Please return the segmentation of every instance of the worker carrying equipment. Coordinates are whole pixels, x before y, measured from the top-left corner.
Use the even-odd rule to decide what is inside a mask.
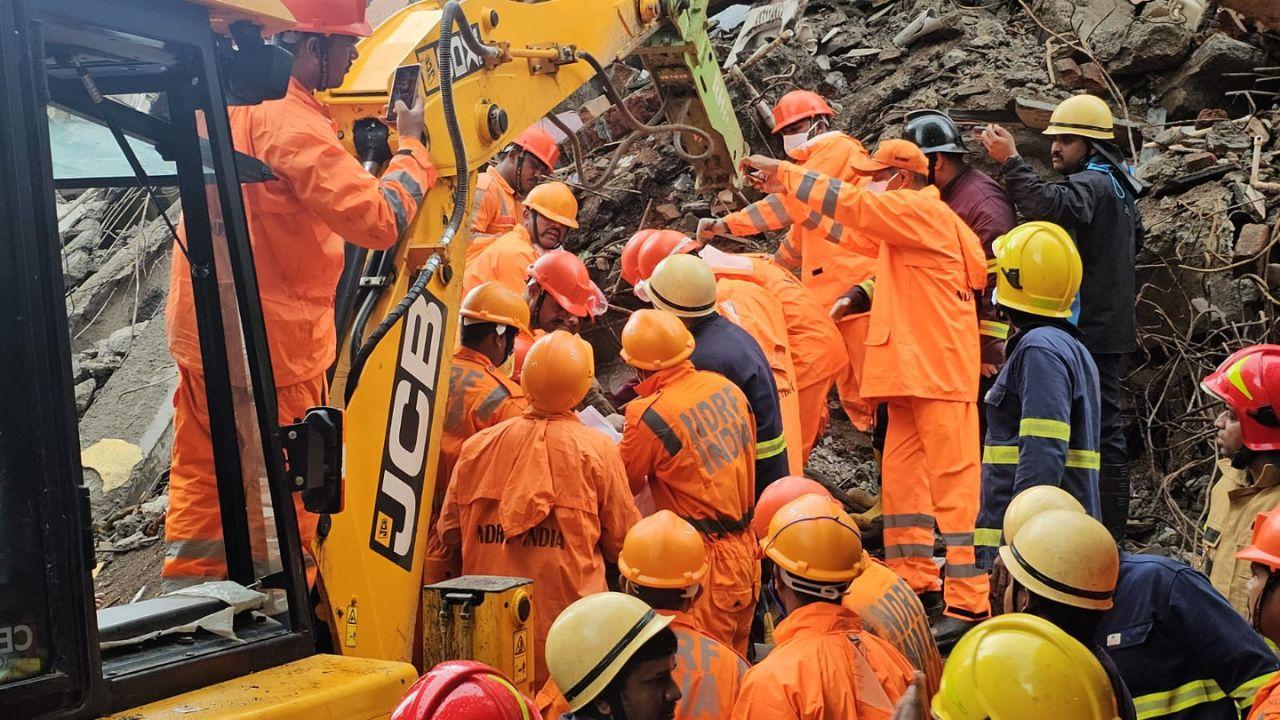
[[[707,263],[696,256],[680,254],[663,259],[639,288],[655,307],[680,317],[695,339],[695,348],[689,359],[698,370],[716,372],[727,378],[745,395],[755,422],[754,475],[757,493],[770,482],[788,474],[788,451],[783,431],[779,397],[772,370],[757,342],[744,330],[716,311],[716,279]]]
[[[777,565],[772,586],[787,614],[774,631],[775,647],[766,658],[747,672],[732,715],[735,720],[794,718],[830,720],[889,717],[915,673],[910,664],[890,643],[863,629],[860,618],[840,603],[849,584],[863,572],[866,557],[854,522],[831,498],[806,493],[780,508],[770,522],[768,536],[759,542],[766,556]]]
[[[677,653],[677,638],[670,628],[673,618],[658,613],[639,599],[621,593],[601,592],[576,601],[559,614],[550,630],[547,641],[547,658],[552,679],[561,690],[572,714],[588,708],[591,712],[565,716],[566,720],[578,718],[626,718],[630,720],[656,720],[673,717],[681,694],[673,676]]]
[[[941,690],[932,700],[932,714],[941,720],[1118,720],[1115,698],[1107,676],[1098,660],[1079,642],[1046,620],[1027,614],[1007,614],[987,621],[963,637],[950,654],[943,676]]]
[[[570,188],[563,183],[552,181],[539,184],[524,198],[521,223],[495,239],[486,247],[467,260],[463,278],[463,294],[483,282],[494,281],[500,282],[517,291],[521,290],[525,283],[529,266],[540,256],[561,246],[569,230],[577,228],[578,203]]]
[[[1280,623],[1276,623],[1280,615],[1280,595],[1274,592],[1280,582],[1280,513],[1274,508],[1256,515],[1250,543],[1235,555],[1237,559],[1250,565],[1250,620],[1255,630],[1273,644],[1280,639]],[[1277,720],[1280,716],[1280,675],[1276,675],[1260,689],[1247,720]]]
[[[996,241],[998,286],[996,300],[1008,312],[1015,331],[1007,343],[1007,360],[986,397],[988,423],[982,459],[982,500],[975,537],[981,566],[990,568],[1001,540],[1000,530],[1006,507],[1014,496],[1031,486],[1044,485],[1061,487],[1078,500],[1092,517],[1102,517],[1098,492],[1100,409],[1098,374],[1092,358],[1079,339],[1079,330],[1067,320],[1082,276],[1079,256],[1067,231],[1052,223],[1034,222],[1020,225]]]
[[[470,661],[452,661],[438,664],[416,681],[392,713],[391,720],[529,720],[538,718],[535,704],[518,691],[510,681],[492,668],[482,663]]]
[[[553,137],[539,125],[535,124],[526,129],[512,141],[512,146],[499,162],[490,166],[477,178],[471,221],[472,238],[467,248],[467,259],[472,260],[497,237],[511,230],[519,223],[523,213],[522,201],[542,178],[553,170],[559,159],[559,148]]]
[[[294,52],[293,71],[285,98],[227,109],[234,148],[269,165],[276,179],[242,186],[242,192],[277,396],[278,422],[291,425],[310,408],[327,404],[327,371],[335,358],[337,344],[333,298],[342,271],[345,239],[371,249],[390,249],[410,224],[426,190],[438,179],[422,137],[422,109],[401,107],[397,117],[400,147],[381,179],[370,174],[341,146],[329,117],[311,93],[339,83],[352,62],[355,37],[370,32],[361,3],[323,3],[316,0],[289,0],[286,4],[299,20],[298,30],[282,34]],[[192,268],[184,252],[185,225],[179,221],[166,310],[168,347],[178,366],[168,507],[165,526],[166,553],[162,575],[168,589],[227,575],[200,344],[191,279]],[[301,511],[301,495],[295,496],[300,531],[308,563],[318,517]]]
[[[582,424],[573,412],[592,383],[594,368],[590,344],[567,332],[556,331],[538,340],[529,351],[520,383],[531,407],[522,415],[482,431],[465,441],[448,486],[437,529],[442,546],[451,553],[461,552],[461,571],[465,574],[531,577],[536,589],[533,653],[538,686],[546,679],[541,656],[548,628],[558,613],[576,599],[605,589],[605,563],[615,563],[627,530],[639,517],[627,485],[627,475],[617,448],[605,435]]]
[[[693,336],[679,318],[662,310],[647,309],[634,312],[622,331],[622,358],[639,373],[638,398],[627,405],[623,436],[619,446],[633,494],[650,489],[656,509],[672,511],[697,528],[707,546],[710,568],[703,592],[690,609],[691,618],[705,632],[745,656],[756,601],[760,587],[760,570],[755,537],[750,526],[755,496],[755,419],[744,393],[721,374],[697,369],[691,359],[696,352]]]
[[[1252,519],[1280,503],[1280,424],[1272,425],[1276,416],[1275,400],[1280,397],[1280,345],[1253,345],[1237,351],[1223,361],[1201,384],[1202,389],[1226,405],[1213,424],[1218,429],[1216,443],[1223,458],[1218,462],[1219,478],[1210,491],[1198,567],[1242,615],[1248,617],[1253,610],[1247,584],[1253,575],[1249,562],[1235,557],[1236,550],[1245,545],[1255,528]]]
[[[917,146],[904,140],[885,140],[871,158],[854,158],[853,168],[872,179],[861,187],[785,162],[753,155],[742,162],[756,171],[756,183],[768,189],[780,186],[813,210],[830,216],[852,230],[844,242],[853,250],[877,259],[875,300],[872,305],[861,391],[863,397],[884,400],[888,406],[888,432],[883,459],[883,502],[886,562],[920,593],[938,590],[942,580],[932,557],[935,522],[947,547],[946,582],[942,587],[947,616],[934,627],[940,641],[954,641],[967,626],[989,615],[988,578],[974,558],[973,537],[981,476],[976,438],[978,430],[976,398],[979,372],[979,346],[974,294],[986,285],[986,265],[979,239],[939,198],[937,189],[926,184],[928,161]]]

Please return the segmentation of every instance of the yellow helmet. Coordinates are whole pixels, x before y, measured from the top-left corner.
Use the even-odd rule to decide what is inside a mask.
[[[864,558],[862,541],[855,521],[846,514],[841,505],[828,496],[811,493],[802,495],[779,508],[770,522],[768,536],[760,542],[766,556],[791,575],[818,583],[831,584],[852,581],[862,573]]]
[[[554,621],[548,632],[545,647],[547,669],[573,712],[579,710],[604,691],[629,659],[643,646],[671,622],[671,617],[660,615],[638,598],[620,593],[602,592],[579,599],[567,607]]]
[[[710,266],[701,258],[694,255],[680,254],[665,258],[655,268],[651,277],[640,285],[637,291],[656,308],[668,311],[680,317],[703,317],[716,312],[716,281]]]
[[[522,202],[524,206],[557,223],[575,229],[579,227],[577,216],[579,208],[578,202],[568,185],[557,181],[540,183],[532,189]]]
[[[1058,318],[1070,318],[1071,308],[1082,280],[1082,265],[1078,250],[1068,232],[1056,224],[1036,220],[1017,226],[996,240],[993,248],[996,256],[997,276],[996,302],[1003,306],[1037,315]]]
[[[1114,121],[1108,105],[1100,98],[1087,94],[1080,94],[1067,99],[1058,104],[1052,113],[1049,124],[1042,134],[1051,135],[1077,135],[1089,138],[1107,140],[1114,139]]]
[[[510,327],[524,333],[529,333],[530,310],[528,304],[522,296],[499,282],[492,281],[481,284],[472,289],[463,300],[459,314],[463,319],[463,326],[474,322],[487,322]]]
[[[1100,662],[1085,646],[1048,621],[1031,615],[1013,613],[998,616],[984,622],[968,632],[953,649],[944,668],[938,693],[934,696],[931,709],[935,717],[945,720],[1115,720],[1119,717],[1112,685]]]
[[[1033,517],[1020,528],[1010,544],[999,548],[1000,555],[1011,576],[1030,591],[1044,598],[1078,608],[1107,611],[1113,604],[1112,596],[1117,582],[1119,565],[1118,549],[1109,531],[1097,520],[1085,514],[1069,510],[1048,510]]]
[[[625,325],[621,335],[621,358],[633,367],[645,370],[660,370],[672,367],[687,359],[693,352],[695,345],[694,338],[681,320],[666,310],[642,309],[632,314]]]
[[[594,377],[593,349],[589,344],[577,336],[562,330],[558,330],[536,340],[529,349],[525,358],[520,381],[525,395],[534,409],[547,413],[566,412],[577,406],[582,400],[590,388]]]
[[[640,520],[627,532],[618,560],[619,571],[623,577],[640,586],[659,589],[679,589],[697,585],[706,574],[709,568],[705,545],[701,536],[691,524],[665,508]]]
[[[1006,509],[1003,520],[1003,535],[1005,543],[1011,543],[1019,530],[1033,517],[1048,510],[1066,510],[1085,514],[1084,506],[1073,496],[1058,486],[1042,485],[1029,488],[1019,493],[1011,500]]]

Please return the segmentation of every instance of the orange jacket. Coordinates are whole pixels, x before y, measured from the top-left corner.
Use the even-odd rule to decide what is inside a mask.
[[[894,646],[914,668],[925,674],[925,697],[932,697],[939,687],[942,671],[942,661],[923,605],[908,583],[879,561],[864,555],[866,569],[849,587],[841,604],[859,616],[867,630]]]
[[[739,691],[742,678],[749,666],[744,659],[727,646],[703,633],[687,613],[658,609],[657,613],[673,617],[669,627],[677,636],[678,646],[674,676],[683,696],[675,708],[674,720],[723,720],[728,717]],[[538,693],[535,702],[544,720],[558,720],[571,710],[553,680],[549,680]]]
[[[980,240],[942,200],[933,185],[920,190],[905,189],[878,194],[784,162],[778,176],[787,191],[812,208],[834,210],[834,218],[852,229],[843,242],[851,249],[877,259],[875,276],[877,284],[866,341],[867,347],[860,389],[864,398],[912,397],[969,402],[977,401],[979,370],[978,324],[974,294],[986,285],[986,259]]]
[[[794,367],[788,342],[786,319],[780,304],[765,288],[756,282],[749,270],[741,275],[712,266],[716,273],[717,306],[721,314],[748,332],[760,346],[773,372],[780,396],[794,391],[797,387]]]
[[[772,194],[742,210],[726,215],[723,220],[733,234],[748,235],[790,227],[788,234],[780,243],[775,259],[786,269],[800,269],[802,283],[812,291],[825,313],[840,295],[850,287],[872,277],[875,269],[874,261],[841,246],[840,241],[850,233],[850,229],[799,202],[789,193]],[[866,179],[852,171],[850,159],[868,153],[859,140],[834,130],[814,138],[800,149],[798,160],[807,169],[851,183],[864,184]]]
[[[528,275],[528,269],[538,257],[538,251],[534,246],[529,231],[522,225],[517,225],[513,229],[498,237],[473,258],[468,257],[463,278],[462,293],[464,297],[472,289],[485,282],[498,281],[518,293],[524,293]]]
[[[339,143],[335,125],[321,104],[294,78],[284,98],[249,106],[228,108],[233,147],[268,164],[278,179],[241,187],[276,385],[281,387],[305,381],[325,372],[335,358],[337,340],[333,314],[334,294],[343,265],[344,240],[371,249],[391,248],[412,220],[425,192],[438,178],[424,146],[416,140],[402,137],[399,147],[409,153],[394,155],[381,179],[370,174]],[[182,252],[174,251],[166,313],[170,352],[179,364],[197,370],[202,368],[188,261]]]
[[[1248,720],[1280,720],[1280,693],[1275,691],[1280,687],[1280,675],[1276,675],[1266,684],[1258,690],[1253,706],[1248,716]]]
[[[498,236],[508,232],[520,223],[524,205],[515,197],[515,192],[500,174],[495,166],[491,165],[477,179],[471,226],[472,237],[466,252],[467,261],[472,260]]]
[[[548,628],[561,611],[580,597],[606,590],[605,563],[615,563],[626,533],[640,517],[627,486],[626,472],[616,446],[604,434],[583,425],[573,413],[546,415],[531,409],[520,416],[483,430],[464,443],[448,487],[436,530],[444,547],[455,554],[461,548],[461,572],[470,575],[506,575],[532,578],[538,599],[534,611],[536,682],[545,682],[546,672],[542,654]]]
[[[450,373],[448,398],[442,436],[436,487],[436,508],[443,498],[444,490],[465,441],[481,430],[522,414],[529,407],[521,387],[492,365],[484,354],[462,346],[454,355]]]
[[[775,647],[765,659],[747,672],[732,715],[733,720],[887,720],[892,717],[894,707],[913,678],[915,672],[905,658],[887,642],[864,630],[857,615],[840,605],[818,602],[800,607],[785,618],[774,630]]]
[[[779,301],[785,320],[789,345],[798,387],[803,388],[828,380],[844,372],[848,363],[848,356],[843,338],[836,324],[829,315],[829,308],[821,305],[814,294],[791,273],[768,257],[760,255],[752,255],[754,276],[771,296]]]

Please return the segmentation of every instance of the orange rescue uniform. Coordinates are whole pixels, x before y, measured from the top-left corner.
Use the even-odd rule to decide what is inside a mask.
[[[605,563],[615,564],[626,533],[640,517],[627,486],[627,476],[616,446],[603,434],[584,425],[572,412],[547,414],[531,409],[520,416],[483,430],[465,442],[449,483],[437,528],[439,539],[450,552],[461,550],[461,569],[464,574],[518,576],[533,579],[537,600],[534,611],[536,682],[539,686],[548,678],[543,656],[546,634],[555,618],[576,599],[606,590]]]
[[[620,448],[633,495],[649,486],[656,509],[669,509],[700,530],[707,547],[709,570],[702,582],[704,591],[689,613],[704,631],[745,656],[755,603],[760,591],[760,568],[757,545],[750,524],[754,503],[754,474],[755,420],[745,396],[736,386],[719,374],[696,370],[688,360],[674,367],[658,371],[636,386],[639,397],[626,406],[626,421]]]
[[[926,612],[919,598],[905,581],[879,561],[864,554],[864,571],[851,583],[842,601],[844,606],[858,615],[867,630],[893,645],[915,669],[924,673],[926,697],[932,697],[938,690],[942,672],[942,662]]]
[[[1276,692],[1280,685],[1280,675],[1276,675],[1266,684],[1258,690],[1252,709],[1249,714],[1247,720],[1280,720],[1280,692]]]
[[[894,707],[914,677],[914,670],[905,658],[888,642],[864,630],[857,615],[840,605],[824,602],[816,602],[797,608],[774,629],[775,647],[765,659],[747,672],[732,714],[733,720],[887,720],[893,716]]]
[[[524,293],[528,275],[528,269],[538,257],[538,250],[534,247],[530,232],[522,225],[518,225],[499,237],[473,257],[468,257],[463,277],[462,293],[464,297],[468,292],[484,282],[497,281],[518,293]]]
[[[471,240],[466,252],[466,260],[472,261],[499,236],[511,230],[521,222],[523,204],[516,198],[514,190],[499,173],[496,166],[490,165],[477,179],[471,224]]]
[[[774,258],[784,269],[799,269],[801,281],[825,313],[848,288],[874,277],[876,261],[840,245],[841,240],[852,231],[848,227],[799,202],[788,193],[777,193],[723,218],[730,231],[740,235],[755,234],[790,227]],[[845,317],[837,324],[845,344],[848,363],[836,382],[843,407],[854,425],[863,430],[868,428],[871,418],[870,408],[860,395],[860,376],[865,346],[864,339],[869,316],[865,313]],[[815,137],[796,151],[797,160],[807,169],[857,185],[865,184],[866,178],[855,173],[850,164],[851,158],[868,155],[865,147],[856,139],[843,133],[832,131]],[[813,402],[802,398],[802,407]],[[801,391],[806,385],[801,377]]]
[[[986,284],[986,261],[981,241],[941,199],[935,186],[876,193],[782,162],[778,179],[794,198],[828,214],[854,231],[842,242],[851,249],[876,259],[876,293],[870,314],[862,379],[863,397],[888,401],[889,425],[884,453],[882,490],[886,561],[917,592],[939,589],[939,571],[932,558],[935,522],[947,547],[947,581],[943,589],[948,615],[977,620],[990,614],[988,576],[975,563],[973,540],[981,480],[978,433],[979,338],[974,294]]]
[[[301,83],[292,78],[285,98],[227,109],[234,148],[268,164],[278,179],[243,186],[244,206],[275,381],[280,423],[294,422],[308,407],[325,404],[327,384],[324,374],[335,358],[337,344],[333,296],[343,267],[344,240],[371,249],[390,249],[412,221],[425,191],[438,179],[422,142],[402,137],[399,148],[381,179],[370,174],[339,143],[336,127],[324,108]],[[175,426],[163,577],[223,577],[226,573],[221,524],[189,264],[183,252],[174,251],[166,316],[169,349],[179,367],[180,380],[175,399]],[[314,537],[315,517],[304,517],[299,496],[295,498],[304,545],[308,549]]]

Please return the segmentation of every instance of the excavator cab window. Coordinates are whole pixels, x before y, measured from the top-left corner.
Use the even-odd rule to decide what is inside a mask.
[[[0,717],[96,717],[300,658],[315,652],[307,574],[286,473],[282,435],[274,385],[239,184],[271,177],[268,168],[232,150],[220,61],[225,48],[202,3],[173,0],[8,0],[0,4]],[[212,440],[192,451],[214,468],[207,504],[221,511],[214,527],[188,539],[186,549],[224,563],[218,577],[161,577],[163,558],[183,551],[165,540],[165,485],[169,482],[174,390],[183,381],[200,383],[194,396],[205,408]],[[190,352],[198,368],[177,369],[170,356],[164,300],[170,288],[170,262],[190,268],[185,300],[195,306]]]

